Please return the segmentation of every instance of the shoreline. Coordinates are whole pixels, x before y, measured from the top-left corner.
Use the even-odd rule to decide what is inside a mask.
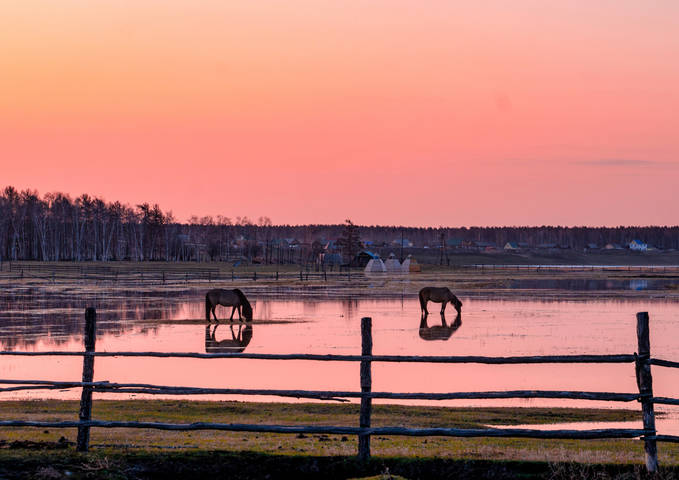
[[[204,268],[215,268],[213,264],[180,264],[156,262],[142,266],[125,264],[121,267],[134,269],[118,276],[77,273],[54,277],[48,273],[53,264],[43,263],[23,273],[0,271],[0,285],[9,293],[42,292],[61,295],[101,295],[105,294],[131,296],[201,295],[210,288],[240,288],[256,298],[291,298],[305,300],[335,300],[395,298],[415,298],[420,288],[432,285],[447,285],[456,295],[469,298],[500,299],[527,298],[545,300],[568,300],[617,299],[679,301],[679,273],[647,270],[589,270],[463,269],[425,269],[422,273],[369,275],[353,272],[350,278],[332,271],[326,278],[323,273],[311,272],[300,281],[299,271],[289,266],[277,278],[272,266],[262,266],[258,269],[242,269],[232,277],[230,270],[219,270],[205,275]],[[92,262],[84,262],[73,266],[91,266]],[[153,267],[153,271],[144,271],[141,267]],[[180,275],[172,280],[170,275]]]

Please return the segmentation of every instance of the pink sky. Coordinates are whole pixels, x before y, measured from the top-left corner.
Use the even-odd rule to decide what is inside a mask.
[[[338,223],[349,217],[358,224],[393,224],[431,226],[546,224],[578,225],[677,224],[676,192],[679,176],[679,5],[675,1],[500,1],[474,2],[375,0],[344,2],[324,0],[216,1],[158,0],[134,1],[37,0],[3,5],[0,23],[0,186],[93,194],[130,203],[156,202],[183,221],[191,215],[268,216],[276,223]]]

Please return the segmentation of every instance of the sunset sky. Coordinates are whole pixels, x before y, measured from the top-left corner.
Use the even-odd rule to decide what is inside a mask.
[[[284,0],[24,0],[0,5],[0,187],[92,194],[129,203],[156,202],[183,221],[191,215],[268,216],[275,223],[338,223],[349,217],[357,224],[393,224],[414,226],[679,224],[679,2],[673,0],[519,1]]]

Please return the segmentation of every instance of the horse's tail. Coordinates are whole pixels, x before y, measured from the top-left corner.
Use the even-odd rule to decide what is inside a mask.
[[[426,307],[426,298],[425,300],[424,295],[425,289],[424,288],[419,291],[419,299],[422,311],[425,311]]]
[[[251,305],[244,294],[240,289],[233,289],[234,293],[238,296],[241,304],[243,308],[243,314],[247,320],[252,320],[253,316],[253,311]]]
[[[210,313],[212,305],[212,304],[209,298],[209,293],[207,293],[205,297],[205,308],[206,320],[209,321],[210,321]]]

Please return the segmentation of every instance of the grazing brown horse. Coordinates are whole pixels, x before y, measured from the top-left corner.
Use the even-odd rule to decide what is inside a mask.
[[[215,309],[217,305],[228,306],[232,306],[232,312],[229,320],[233,320],[234,311],[238,310],[239,318],[241,322],[243,315],[247,321],[252,321],[253,313],[252,308],[249,302],[241,290],[237,289],[230,290],[220,289],[214,289],[207,292],[205,299],[205,306],[206,320],[210,322],[210,311],[216,322],[220,321],[216,318]]]
[[[447,302],[450,302],[458,312],[458,314],[461,313],[462,302],[446,287],[424,287],[419,292],[419,297],[421,308],[423,314],[428,314],[427,305],[428,301],[442,303],[441,313],[444,314]]]
[[[239,353],[243,352],[252,339],[253,333],[253,328],[251,324],[247,324],[243,329],[243,324],[238,324],[238,333],[236,334],[232,325],[230,325],[232,339],[216,340],[215,333],[219,325],[215,325],[213,330],[210,332],[210,325],[206,325],[205,338],[205,349],[206,353]]]
[[[427,321],[428,314],[422,315],[419,331],[419,336],[424,340],[430,341],[433,340],[448,340],[452,335],[461,325],[461,314],[458,313],[454,322],[449,325],[446,322],[445,315],[441,313],[441,325],[428,326]]]

